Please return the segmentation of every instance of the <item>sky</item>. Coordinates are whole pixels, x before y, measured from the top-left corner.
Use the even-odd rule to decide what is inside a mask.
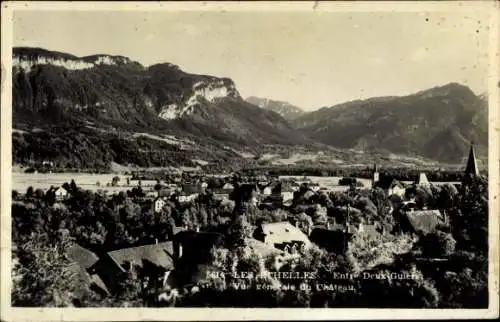
[[[427,12],[331,12],[319,10],[297,11],[140,11],[37,11],[23,10],[14,12],[13,45],[38,47],[70,53],[79,56],[98,54],[122,55],[146,65],[165,62],[176,64],[186,72],[232,78],[242,97],[255,96],[286,101],[308,111],[352,100],[378,96],[410,94],[431,87],[457,82],[469,86],[477,95],[487,91],[488,51],[488,16],[483,12],[467,11]]]

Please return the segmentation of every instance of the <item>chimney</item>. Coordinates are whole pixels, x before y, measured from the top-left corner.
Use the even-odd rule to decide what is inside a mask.
[[[158,244],[158,240],[159,239],[155,238],[155,244]]]

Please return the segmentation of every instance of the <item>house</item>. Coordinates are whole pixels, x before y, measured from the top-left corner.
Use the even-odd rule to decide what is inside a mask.
[[[264,187],[261,190],[261,194],[264,196],[270,196],[272,193],[273,186],[272,185],[268,185]]]
[[[294,196],[294,190],[293,190],[291,185],[287,183],[281,182],[274,186],[272,190],[271,195],[276,197],[277,198],[278,196],[281,197],[282,202],[284,203],[290,200],[293,200]]]
[[[145,191],[145,197],[149,199],[150,199],[154,198],[158,196],[158,193],[156,191],[152,190],[149,190]]]
[[[65,199],[67,198],[69,194],[67,190],[65,188],[61,187],[56,187],[58,188],[55,188],[51,191],[53,194],[56,200],[60,201]]]
[[[185,192],[186,191],[180,191],[182,192],[178,193],[177,198],[180,203],[183,203],[190,202],[195,199],[198,195],[198,193],[194,193],[190,194]]]
[[[230,183],[226,183],[222,186],[222,190],[230,191],[234,190],[234,185]]]
[[[175,261],[179,259],[175,255],[172,241],[158,243],[121,249],[108,252],[88,270],[93,274],[98,274],[109,290],[115,291],[119,284],[121,276],[129,270],[137,268],[140,274],[156,279],[164,285],[172,284],[172,280],[170,274],[174,268]]]
[[[66,258],[71,262],[70,269],[79,279],[81,284],[88,286],[92,290],[104,296],[111,294],[98,274],[90,274],[89,271],[92,266],[96,264],[99,260],[98,256],[94,253],[87,249],[77,244],[74,244],[68,248],[66,254]]]
[[[215,198],[216,199],[218,200],[229,199],[230,193],[233,191],[231,190],[227,190],[220,188],[215,188],[211,190]]]
[[[282,190],[281,192],[281,196],[284,203],[288,202],[289,201],[293,200],[294,195],[294,191],[291,187],[287,187],[287,190]]]
[[[166,188],[162,188],[158,190],[158,197],[170,197],[172,195],[173,191],[172,189]]]
[[[54,166],[54,162],[52,161],[44,160],[42,163],[42,167],[51,168],[55,167]]]
[[[441,226],[448,226],[448,222],[446,218],[441,213],[439,210],[408,210],[401,218],[401,229],[412,233],[427,234],[435,231]]]
[[[153,203],[154,212],[159,213],[157,212],[161,212],[166,204],[166,201],[162,198],[159,197],[155,199]]]
[[[186,183],[182,185],[182,192],[183,192],[188,195],[197,194],[201,192],[202,192],[201,184],[197,183]]]
[[[318,192],[320,189],[320,185],[316,183],[309,183],[308,186],[308,188],[314,192]]]
[[[247,246],[254,250],[264,258],[265,258],[272,255],[278,255],[283,254],[283,251],[275,248],[275,247],[253,238],[246,238],[245,241]]]
[[[394,179],[389,186],[387,190],[387,194],[390,196],[392,195],[396,195],[402,197],[404,197],[406,191],[406,187],[399,181],[395,179]]]
[[[311,243],[307,235],[305,234],[298,228],[287,221],[282,222],[268,223],[261,224],[254,232],[254,238],[274,247],[286,251],[291,249],[289,248],[308,247],[312,244]]]

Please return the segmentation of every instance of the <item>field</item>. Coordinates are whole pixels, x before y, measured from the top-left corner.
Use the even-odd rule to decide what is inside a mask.
[[[75,173],[22,173],[12,172],[12,190],[15,190],[19,192],[25,192],[30,185],[35,189],[48,189],[52,186],[60,186],[66,182],[74,180],[76,184],[84,189],[95,191],[100,189],[107,190],[111,193],[126,190],[131,188],[126,186],[126,182],[127,178],[131,178],[131,176],[111,174],[97,174]],[[106,187],[107,183],[111,184],[112,178],[117,175],[120,179],[118,186],[114,187]]]
[[[309,181],[313,183],[317,183],[321,187],[323,187],[330,191],[343,190],[347,189],[349,187],[339,185],[339,181],[342,177],[331,176],[331,177],[312,176],[308,176],[306,181],[303,177],[297,176],[280,176],[279,179],[289,179],[293,178],[299,182]],[[369,179],[357,178],[358,181],[362,182],[365,188],[371,188],[372,184],[371,180]]]

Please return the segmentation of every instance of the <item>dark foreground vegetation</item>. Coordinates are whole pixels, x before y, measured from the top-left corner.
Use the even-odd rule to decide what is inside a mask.
[[[488,306],[488,192],[486,179],[478,178],[456,189],[449,185],[416,189],[417,206],[427,209],[438,209],[449,217],[449,225],[427,234],[403,231],[396,212],[388,211],[393,201],[380,189],[353,189],[343,192],[304,194],[296,193],[291,206],[272,210],[263,210],[253,206],[236,210],[233,200],[218,201],[210,191],[200,194],[194,201],[181,204],[172,197],[159,213],[152,210],[152,200],[146,199],[140,189],[109,196],[82,190],[73,183],[65,185],[70,197],[61,201],[45,191],[29,189],[24,193],[13,192],[12,217],[12,260],[12,305],[17,306],[189,306],[284,307],[464,308],[483,308]],[[202,276],[195,285],[166,290],[156,283],[157,277],[142,275],[132,269],[119,276],[119,287],[108,296],[98,295],[81,282],[72,262],[68,260],[67,251],[76,243],[100,255],[111,250],[169,240],[178,226],[203,232],[217,231],[224,236],[224,242],[214,246],[203,265],[212,271],[235,273],[224,279],[213,276]],[[278,264],[276,255],[264,255],[249,244],[254,228],[264,222],[284,222],[292,217],[317,225],[333,222],[342,222],[347,226],[363,225],[375,228],[356,231],[349,241],[345,252],[331,251],[316,245],[293,259],[284,258]],[[312,288],[301,288],[301,280],[283,280],[268,273],[279,272],[315,272]],[[257,281],[250,279],[247,289],[242,289],[234,277],[241,270],[265,277]],[[168,294],[162,302],[158,300],[160,294]]]

